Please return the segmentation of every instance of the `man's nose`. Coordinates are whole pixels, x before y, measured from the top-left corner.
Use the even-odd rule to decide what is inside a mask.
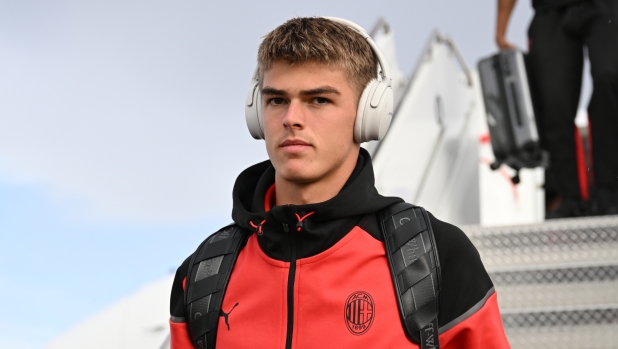
[[[301,101],[293,99],[290,103],[285,115],[283,119],[283,123],[284,127],[288,128],[301,129],[304,127],[305,119],[305,113],[306,111]]]

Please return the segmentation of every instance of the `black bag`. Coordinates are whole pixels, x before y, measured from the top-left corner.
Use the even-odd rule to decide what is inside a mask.
[[[548,163],[548,154],[541,149],[536,124],[531,96],[529,90],[527,73],[522,52],[514,50],[505,50],[478,62],[478,68],[492,147],[496,161],[489,166],[494,170],[504,163],[518,172],[512,179],[515,184],[519,183],[519,169],[524,168],[547,167]]]

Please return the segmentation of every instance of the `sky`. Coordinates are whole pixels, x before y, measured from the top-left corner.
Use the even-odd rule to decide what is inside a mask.
[[[231,190],[237,173],[267,156],[262,143],[251,138],[244,123],[244,103],[261,37],[287,19],[297,16],[335,16],[349,19],[370,30],[381,16],[394,29],[399,66],[406,75],[411,72],[431,31],[437,28],[454,39],[470,66],[496,50],[494,42],[495,2],[478,0],[458,1],[290,1],[109,1],[0,0],[0,315],[0,348],[39,349],[67,330],[144,285],[172,273],[206,236],[231,221]],[[526,29],[532,14],[529,2],[519,1],[511,22],[508,38],[522,48],[526,47]]]

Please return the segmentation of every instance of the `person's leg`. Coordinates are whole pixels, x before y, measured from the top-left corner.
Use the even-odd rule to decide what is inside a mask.
[[[531,90],[534,95],[536,115],[542,146],[550,153],[550,164],[546,174],[547,179],[560,196],[566,201],[577,201],[580,196],[579,183],[577,174],[574,120],[578,106],[581,87],[583,60],[582,40],[567,34],[562,27],[564,11],[537,11],[528,31],[530,43],[528,62]],[[575,207],[559,214],[566,216],[576,215]]]
[[[600,209],[601,214],[609,213],[618,214],[618,195],[616,191],[618,187],[618,2],[611,0],[599,0],[600,12],[591,23],[586,41],[588,49],[593,83],[593,91],[589,106],[589,112],[591,128],[595,186],[598,188]]]

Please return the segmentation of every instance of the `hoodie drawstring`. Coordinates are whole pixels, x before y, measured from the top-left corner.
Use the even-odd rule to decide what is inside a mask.
[[[303,227],[303,220],[312,215],[316,212],[314,211],[307,214],[302,217],[300,217],[298,213],[295,213],[295,215],[298,221],[296,225],[298,233],[299,232],[300,232]]]
[[[303,221],[307,218],[315,213],[315,211],[314,211],[307,214],[302,217],[297,213],[295,213],[295,215],[298,221],[296,225],[297,231],[299,232],[302,230],[303,226]],[[261,236],[262,234],[263,236],[263,226],[266,222],[266,220],[264,220],[258,224],[256,224],[251,221],[249,221],[250,226],[254,228],[256,233]]]
[[[261,236],[263,234],[262,227],[265,222],[266,224],[266,220],[264,220],[258,225],[255,224],[251,221],[249,221],[250,225],[255,229],[256,229],[256,233]]]

